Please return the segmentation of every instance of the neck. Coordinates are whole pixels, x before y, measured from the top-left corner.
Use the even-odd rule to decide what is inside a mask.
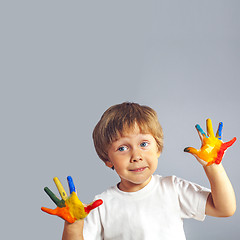
[[[122,180],[121,181],[117,186],[121,191],[128,192],[135,192],[140,190],[146,186],[150,181],[151,181],[152,175],[148,180],[141,184],[139,184],[129,183]]]

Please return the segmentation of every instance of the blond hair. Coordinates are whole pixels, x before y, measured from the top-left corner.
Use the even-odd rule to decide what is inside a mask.
[[[113,105],[104,112],[100,120],[95,127],[93,133],[93,139],[95,148],[98,155],[104,162],[108,161],[108,149],[112,142],[116,141],[118,139],[126,133],[133,129],[137,123],[141,133],[146,134],[151,134],[155,138],[157,145],[159,151],[161,152],[163,148],[163,133],[162,128],[158,120],[157,113],[151,108],[147,106],[137,104],[137,103],[124,102],[121,104]]]

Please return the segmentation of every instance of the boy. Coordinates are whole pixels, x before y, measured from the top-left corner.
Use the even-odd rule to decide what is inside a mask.
[[[185,239],[183,224],[183,218],[192,218],[203,221],[206,215],[220,217],[226,217],[234,214],[236,207],[236,203],[234,191],[221,163],[221,159],[226,148],[233,144],[236,139],[226,143],[221,142],[221,126],[219,126],[217,137],[212,136],[211,121],[207,121],[208,137],[197,124],[196,128],[203,143],[201,150],[186,147],[185,151],[192,153],[203,166],[211,186],[211,191],[200,186],[173,176],[169,177],[162,177],[158,175],[154,175],[163,146],[163,133],[155,111],[149,107],[133,103],[125,102],[108,108],[103,115],[93,131],[93,138],[96,151],[107,167],[114,169],[120,178],[120,183],[116,186],[109,189],[96,197],[103,200],[103,204],[92,212],[85,220],[79,220],[71,224],[65,221],[63,240],[118,239],[147,239],[151,240],[160,239]]]

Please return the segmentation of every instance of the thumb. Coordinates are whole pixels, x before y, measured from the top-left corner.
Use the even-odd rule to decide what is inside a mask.
[[[231,146],[232,146],[235,141],[236,141],[236,137],[233,138],[233,139],[227,142],[223,143],[223,147],[224,149],[225,150]]]
[[[90,204],[86,207],[85,206],[85,211],[86,213],[90,213],[90,211],[96,208],[102,204],[104,202],[100,199],[98,200],[97,200]]]
[[[192,147],[186,147],[184,150],[184,152],[188,152],[194,155],[197,155],[198,154],[198,150]]]
[[[196,149],[192,147],[188,147],[184,149],[184,152],[188,152],[192,154],[199,162],[199,163],[204,166],[208,163],[207,162],[200,158],[199,154],[199,150]]]

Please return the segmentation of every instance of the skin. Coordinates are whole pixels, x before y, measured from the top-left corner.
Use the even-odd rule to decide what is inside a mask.
[[[120,190],[130,192],[138,191],[147,185],[151,179],[152,174],[155,172],[158,162],[158,158],[160,155],[155,140],[151,134],[141,134],[137,125],[132,131],[128,131],[120,138],[111,144],[108,151],[109,159],[105,164],[110,168],[114,167],[121,180],[119,186]],[[233,215],[236,209],[236,201],[234,191],[230,181],[221,163],[222,158],[225,150],[221,154],[217,154],[222,151],[221,146],[225,143],[221,141],[222,131],[222,123],[220,126],[215,137],[214,138],[210,120],[207,120],[207,125],[208,133],[206,134],[200,127],[196,127],[202,142],[202,148],[198,150],[191,148],[186,148],[185,151],[193,154],[203,167],[211,185],[211,192],[207,200],[206,207],[206,215],[218,217],[227,217]],[[82,219],[71,224],[65,222],[62,240],[78,240],[83,239],[83,228],[84,222]],[[237,139],[232,139],[227,145],[229,147]],[[205,138],[211,141],[204,141]],[[210,151],[211,148],[214,151]],[[206,145],[208,142],[209,146]]]
[[[236,141],[236,137],[227,142],[222,142],[222,133],[223,125],[224,124],[220,123],[217,131],[216,136],[214,136],[211,119],[207,119],[206,123],[207,127],[207,134],[203,131],[199,125],[195,125],[202,143],[201,149],[198,150],[194,148],[190,147],[184,149],[184,151],[192,154],[199,162],[203,167],[211,186],[211,192],[207,200],[206,209],[206,215],[218,217],[227,217],[231,216],[235,213],[236,209],[236,200],[234,190],[230,181],[225,171],[221,162],[225,151]]]
[[[222,164],[222,163],[218,164],[213,164],[209,166],[205,166],[203,167],[208,178],[210,183],[211,188],[211,192],[208,197],[205,211],[206,215],[212,216],[215,217],[229,217],[233,215],[235,213],[236,209],[236,200],[234,190],[230,181],[226,173]]]
[[[160,153],[158,149],[157,144],[154,138],[151,134],[142,134],[136,125],[132,132],[126,132],[123,137],[112,143],[108,151],[109,161],[106,162],[106,165],[111,168],[113,167],[119,176],[121,180],[119,185],[119,189],[126,192],[132,192],[137,191],[141,189],[147,185],[151,179],[152,174],[154,173],[156,169],[158,164],[158,160]]]

